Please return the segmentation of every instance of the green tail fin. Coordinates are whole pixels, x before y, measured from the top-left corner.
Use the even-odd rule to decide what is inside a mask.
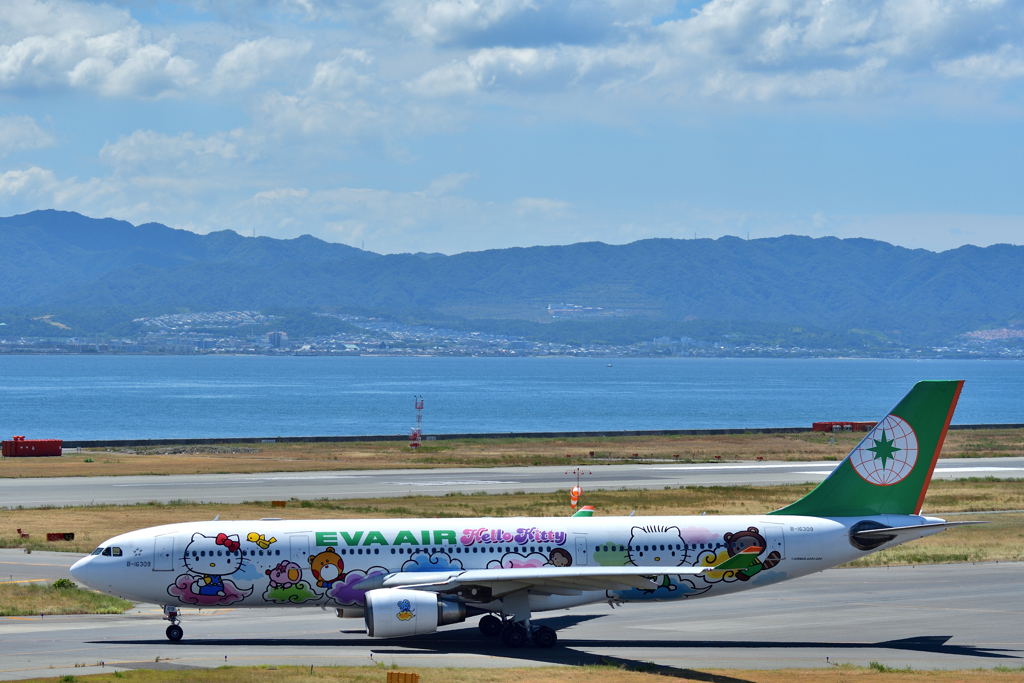
[[[877,424],[873,429],[823,482],[803,498],[771,514],[800,515],[825,517],[867,516],[885,514],[919,514],[938,458],[963,385],[963,381],[923,381],[916,384],[891,412]]]

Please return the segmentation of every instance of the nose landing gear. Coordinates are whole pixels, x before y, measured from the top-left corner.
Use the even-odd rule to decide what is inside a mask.
[[[168,639],[173,642],[180,641],[183,636],[183,630],[179,623],[179,612],[175,606],[163,606],[164,614],[163,619],[171,622],[165,632]]]

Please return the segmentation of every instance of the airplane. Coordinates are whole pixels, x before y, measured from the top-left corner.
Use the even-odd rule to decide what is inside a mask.
[[[167,639],[178,642],[183,636],[180,607],[332,607],[340,618],[363,618],[368,637],[387,638],[425,634],[479,615],[478,630],[510,647],[556,645],[556,631],[533,620],[533,614],[602,602],[614,607],[626,602],[687,601],[753,589],[804,576],[964,524],[922,515],[923,501],[964,383],[960,381],[921,381],[880,420],[823,482],[802,498],[772,513],[753,515],[701,516],[601,517],[586,509],[571,517],[430,519],[205,521],[157,526],[113,537],[70,567],[73,578],[91,588],[132,601],[163,605]]]

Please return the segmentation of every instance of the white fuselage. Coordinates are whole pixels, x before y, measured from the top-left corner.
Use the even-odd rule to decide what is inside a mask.
[[[886,516],[830,519],[808,517],[763,515],[749,516],[410,519],[285,521],[281,520],[196,522],[149,528],[114,537],[72,568],[74,577],[91,588],[134,601],[165,605],[254,607],[303,606],[362,607],[364,592],[356,584],[375,575],[402,572],[443,572],[489,568],[589,566],[649,566],[659,578],[657,589],[563,591],[559,594],[530,594],[530,608],[536,612],[602,601],[682,600],[726,594],[799,577],[863,557],[890,544],[865,552],[854,547],[849,541],[849,527],[868,518],[894,528],[930,521],[920,516]],[[672,575],[673,567],[714,566],[752,545],[763,549],[754,564],[741,572],[711,572],[700,575]],[[459,596],[485,610],[501,611],[500,604],[487,594]]]

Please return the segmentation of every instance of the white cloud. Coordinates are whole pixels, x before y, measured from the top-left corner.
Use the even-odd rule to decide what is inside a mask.
[[[173,37],[156,42],[125,12],[108,7],[64,0],[7,0],[0,21],[0,89],[39,89],[66,87],[94,89],[102,94],[159,97],[180,89],[194,82],[195,63],[175,54],[176,42]]]
[[[598,92],[625,87],[656,97],[666,93],[687,93],[741,100],[845,98],[902,89],[911,77],[976,76],[1007,79],[1024,77],[1024,22],[1009,3],[992,0],[936,0],[916,2],[901,0],[710,0],[687,16],[674,17],[656,26],[648,22],[628,21],[642,12],[629,5],[615,23],[625,29],[596,44],[559,43],[539,47],[487,46],[432,68],[410,81],[412,91],[420,95],[439,96],[506,90],[544,92],[580,89]],[[459,5],[474,21],[487,23],[487,17],[502,15],[499,9],[511,10],[499,3],[490,14]]]
[[[301,199],[306,197],[310,194],[307,188],[280,188],[278,189],[259,192],[254,195],[252,199],[254,204],[267,204],[289,199]]]
[[[293,64],[296,59],[308,53],[312,46],[308,41],[298,41],[268,37],[240,43],[222,56],[218,61],[212,75],[212,85],[215,90],[228,89],[243,89],[265,80],[281,68]]]
[[[21,195],[38,196],[53,192],[61,186],[54,173],[50,170],[37,167],[31,167],[25,170],[11,170],[0,175],[0,195],[13,196]]]
[[[468,173],[451,173],[436,179],[431,182],[426,193],[433,196],[439,196],[451,193],[459,189],[469,180],[477,176],[476,174]]]
[[[52,146],[56,144],[56,140],[52,134],[40,128],[33,118],[28,116],[12,116],[0,118],[0,157],[12,151],[38,149]]]
[[[520,215],[531,213],[535,213],[561,216],[565,215],[572,205],[564,201],[546,198],[527,197],[523,197],[516,200],[515,204]]]
[[[99,153],[100,159],[106,163],[118,166],[136,166],[146,164],[160,164],[169,163],[176,164],[197,158],[209,157],[230,160],[238,157],[238,140],[241,136],[239,130],[229,134],[221,133],[203,138],[198,138],[191,132],[173,136],[146,130],[138,130],[127,136],[123,136],[113,143],[105,143]]]
[[[1017,79],[1024,77],[1024,52],[1021,48],[1010,45],[1003,45],[996,51],[991,53],[972,55],[959,59],[938,63],[937,68],[939,72],[951,77],[965,79],[998,79],[1002,80]]]

